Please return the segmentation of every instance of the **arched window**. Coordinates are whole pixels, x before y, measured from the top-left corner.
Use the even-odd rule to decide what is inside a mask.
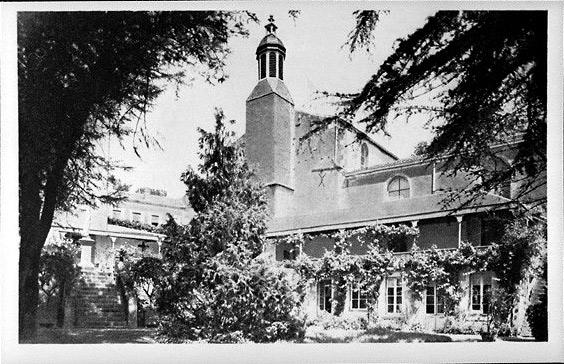
[[[363,169],[367,168],[368,164],[368,148],[367,144],[363,143],[361,146],[361,150],[360,165],[361,169]]]
[[[410,192],[409,182],[408,182],[407,178],[400,176],[396,176],[389,182],[388,187],[388,195],[390,199],[400,199],[409,198]]]

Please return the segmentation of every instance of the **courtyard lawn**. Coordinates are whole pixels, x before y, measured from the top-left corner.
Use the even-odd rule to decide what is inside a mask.
[[[404,343],[411,342],[415,343],[430,342],[472,342],[481,341],[480,335],[454,335],[399,331],[381,328],[375,328],[363,330],[325,329],[311,325],[306,332],[305,343]],[[104,329],[82,328],[65,329],[51,328],[41,328],[36,343],[49,344],[68,344],[135,343],[144,344],[157,343],[155,337],[157,329],[132,329],[120,328]]]
[[[400,331],[382,328],[373,328],[365,330],[325,329],[318,326],[309,326],[306,332],[305,343],[412,343],[435,342],[477,342],[481,341],[480,335],[457,335]],[[33,343],[50,344],[111,344],[132,343],[147,344],[156,343],[156,329],[152,328],[134,329],[120,328],[104,329],[82,328],[65,329],[51,328],[39,328],[38,340]],[[532,342],[534,338],[512,337],[500,337],[496,341],[509,341]]]
[[[366,330],[325,329],[316,326],[312,326],[307,329],[305,342],[308,343],[407,343],[411,342],[415,343],[430,342],[472,342],[481,341],[480,335],[455,335],[428,333],[404,331],[399,331],[383,328],[373,328]]]
[[[113,343],[117,344],[124,343],[156,343],[155,337],[156,329],[138,329],[116,328],[106,328],[102,329],[86,328],[60,329],[56,328],[40,328],[38,332],[38,339],[33,343],[50,344],[90,344]]]

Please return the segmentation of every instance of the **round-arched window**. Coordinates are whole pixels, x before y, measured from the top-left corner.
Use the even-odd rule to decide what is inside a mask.
[[[388,187],[388,194],[389,198],[395,200],[400,199],[409,198],[410,194],[410,189],[408,179],[402,176],[396,176],[389,182]]]
[[[368,148],[367,144],[363,143],[361,146],[360,166],[362,170],[368,167]]]

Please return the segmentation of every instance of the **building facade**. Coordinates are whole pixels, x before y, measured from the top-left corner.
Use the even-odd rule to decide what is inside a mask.
[[[487,247],[501,235],[495,218],[511,214],[511,198],[517,186],[509,184],[505,187],[466,204],[464,199],[445,204],[446,192],[467,186],[472,180],[463,174],[450,175],[443,160],[430,160],[423,157],[400,159],[349,123],[338,118],[321,117],[296,110],[290,92],[284,83],[286,49],[276,34],[276,27],[272,20],[266,26],[267,33],[257,48],[258,82],[246,100],[246,116],[245,151],[248,162],[256,168],[259,177],[268,189],[271,213],[267,234],[270,243],[267,249],[271,258],[279,262],[296,259],[302,253],[316,260],[335,248],[334,240],[327,237],[329,233],[379,224],[415,226],[420,230],[416,243],[419,249],[457,249],[464,241],[476,247]],[[410,307],[416,320],[429,329],[440,328],[444,319],[440,298],[434,285],[428,286],[419,302],[414,302],[400,271],[386,277],[380,288],[377,312],[382,319],[397,319]],[[482,320],[487,312],[488,294],[495,285],[495,276],[490,272],[469,272],[460,275],[460,284],[465,293],[458,308],[472,320]],[[311,286],[306,301],[306,310],[309,317],[331,314],[334,300],[334,285],[329,281],[319,281]],[[366,294],[350,283],[342,315],[364,316],[368,310]],[[278,242],[280,238],[302,233],[311,236],[298,246]],[[392,248],[395,255],[408,254],[412,247],[413,241]],[[351,254],[366,255],[366,246],[351,241]],[[513,152],[511,143],[499,147],[500,154],[510,159]]]
[[[195,213],[182,199],[174,199],[166,196],[166,192],[147,188],[142,188],[128,196],[125,200],[116,207],[103,205],[96,209],[85,206],[79,206],[72,212],[58,214],[55,218],[46,245],[58,245],[72,241],[78,245],[78,255],[80,271],[79,283],[72,289],[70,297],[65,298],[62,304],[60,295],[52,295],[53,287],[48,284],[40,290],[40,304],[38,313],[39,325],[50,326],[60,323],[61,310],[64,305],[64,325],[68,327],[135,327],[139,324],[145,325],[145,312],[137,303],[137,297],[124,293],[124,287],[119,285],[115,269],[119,261],[118,252],[123,249],[140,256],[160,256],[164,235],[157,233],[156,228],[165,223],[171,215],[178,223],[187,224]]]

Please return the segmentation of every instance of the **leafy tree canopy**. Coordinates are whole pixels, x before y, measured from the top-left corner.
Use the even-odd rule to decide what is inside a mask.
[[[542,179],[546,172],[547,13],[543,11],[440,11],[428,18],[425,25],[397,43],[393,53],[388,57],[359,93],[343,95],[344,115],[359,118],[369,132],[384,130],[391,117],[424,112],[430,117],[429,123],[436,121],[434,138],[425,151],[432,157],[449,155],[448,166],[454,170],[469,173],[477,183],[467,188],[466,193],[471,195],[496,189],[511,179],[521,185],[514,198],[518,200],[526,196],[535,203],[543,203],[546,199],[545,194],[533,195],[546,186]],[[356,12],[357,24],[349,39],[350,51],[370,45],[370,34],[382,13],[373,11]],[[504,159],[499,156],[499,144],[508,144],[514,141],[522,141]]]
[[[112,202],[120,198],[125,187],[112,177],[108,180],[114,187],[114,192],[102,194],[101,181],[106,175],[105,170],[115,167],[114,163],[94,153],[96,146],[105,136],[112,135],[121,140],[127,136],[133,137],[135,152],[139,143],[149,146],[159,144],[148,135],[145,123],[145,115],[151,108],[157,96],[171,83],[181,84],[184,75],[182,69],[198,73],[211,82],[221,82],[225,77],[222,71],[224,58],[228,52],[227,43],[231,36],[248,35],[244,25],[250,20],[256,20],[253,15],[243,13],[209,12],[19,12],[18,18],[19,165],[21,257],[20,262],[20,315],[20,327],[33,335],[37,297],[37,275],[39,255],[51,225],[55,209],[70,209],[78,203],[93,204],[98,198],[105,202]]]

